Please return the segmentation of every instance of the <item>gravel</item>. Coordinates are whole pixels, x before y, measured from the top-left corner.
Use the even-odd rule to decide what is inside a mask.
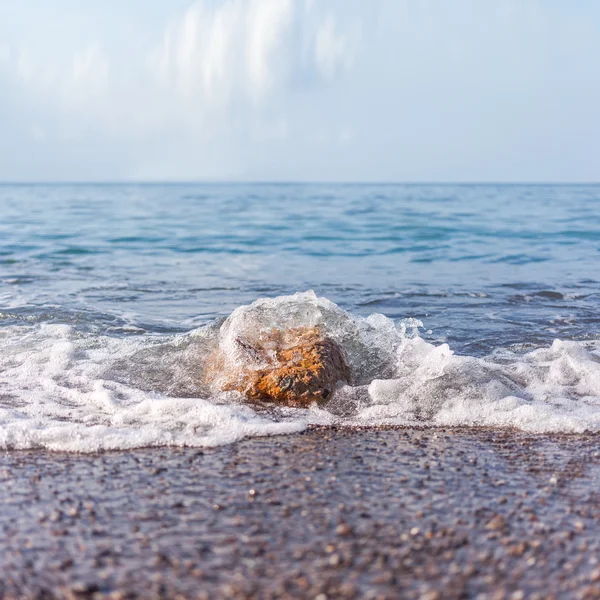
[[[476,429],[315,429],[288,437],[258,438],[215,449],[152,449],[91,455],[77,455],[36,451],[13,451],[0,455],[0,598],[6,599],[269,598],[453,599],[600,598],[600,448],[598,435],[556,436]]]

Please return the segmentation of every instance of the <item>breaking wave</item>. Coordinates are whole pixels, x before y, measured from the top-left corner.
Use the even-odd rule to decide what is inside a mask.
[[[328,300],[307,292],[273,299],[261,299],[248,306],[239,307],[227,319],[182,335],[111,337],[82,332],[65,325],[22,325],[0,328],[0,449],[45,448],[58,451],[87,452],[154,446],[208,446],[231,443],[246,437],[300,432],[312,424],[344,426],[460,426],[512,428],[530,432],[600,432],[600,342],[554,341],[553,345],[524,353],[500,348],[485,358],[455,355],[447,344],[431,345],[417,335],[421,322],[411,319],[397,323],[377,313],[365,318],[352,316]],[[319,327],[342,347],[352,374],[351,384],[340,388],[323,408],[295,409],[248,405],[238,392],[217,392],[203,381],[207,359],[217,346],[237,359],[231,342],[237,335],[266,329],[301,326]]]

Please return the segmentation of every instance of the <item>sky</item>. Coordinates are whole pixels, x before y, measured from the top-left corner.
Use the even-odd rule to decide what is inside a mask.
[[[0,181],[257,181],[539,182],[600,182],[600,3],[595,0],[203,0],[18,0],[0,0]]]

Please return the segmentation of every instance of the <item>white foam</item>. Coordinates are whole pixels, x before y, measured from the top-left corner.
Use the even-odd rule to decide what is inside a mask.
[[[484,359],[455,355],[447,344],[431,345],[415,334],[421,323],[409,320],[397,325],[382,315],[373,315],[367,319],[353,317],[327,300],[308,293],[274,299],[262,299],[249,306],[238,308],[222,325],[199,329],[187,335],[110,337],[79,333],[66,325],[25,325],[0,328],[0,449],[45,448],[64,451],[87,452],[154,446],[202,446],[232,443],[245,437],[293,433],[304,429],[310,424],[362,425],[489,426],[539,432],[600,432],[600,343],[555,341],[552,346],[523,354],[500,350]],[[233,338],[267,328],[298,325],[319,326],[342,345],[353,373],[352,385],[339,390],[326,408],[259,410],[244,404],[238,394],[214,393],[202,383],[203,362],[218,343],[231,354],[232,361],[245,359],[235,355]]]
[[[13,327],[2,330],[0,366],[0,448],[9,449],[45,448],[64,451],[89,452],[151,446],[209,446],[230,443],[246,437],[296,432],[306,427],[304,420],[277,422],[236,401],[226,404],[203,398],[186,398],[170,397],[163,393],[144,390],[116,381],[104,378],[111,365],[118,361],[130,361],[130,369],[136,370],[135,357],[139,352],[157,346],[157,340],[80,336],[67,326],[42,325],[37,327]],[[181,340],[170,340],[169,346],[177,346]]]
[[[537,350],[524,355],[512,354],[508,352],[484,359],[455,356],[446,345],[435,347],[418,338],[407,343],[399,357],[399,370],[403,376],[394,379],[373,381],[368,389],[372,405],[359,412],[355,419],[368,423],[375,421],[396,424],[422,424],[427,425],[512,427],[531,432],[579,432],[600,430],[600,359],[597,353],[598,345],[588,350],[581,343],[556,340],[550,348]]]

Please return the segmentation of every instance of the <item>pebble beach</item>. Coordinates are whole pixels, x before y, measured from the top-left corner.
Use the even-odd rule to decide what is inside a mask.
[[[303,598],[440,599],[445,598],[598,598],[600,594],[600,454],[597,435],[537,435],[485,429],[340,429],[315,427],[301,434],[272,438],[254,438],[224,447],[201,449],[145,449],[89,455],[28,451],[5,453],[0,458],[0,572],[0,597],[10,600],[29,598],[109,599],[142,598]]]

